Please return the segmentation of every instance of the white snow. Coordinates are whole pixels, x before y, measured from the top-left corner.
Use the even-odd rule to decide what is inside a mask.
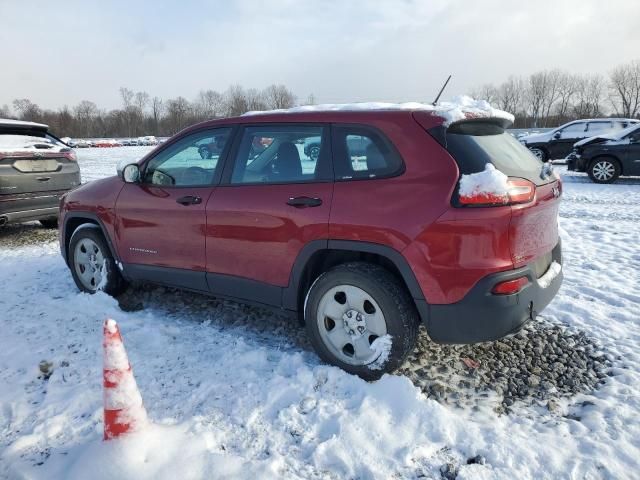
[[[509,187],[507,175],[496,169],[493,164],[487,163],[484,170],[481,172],[470,174],[463,174],[459,182],[459,193],[460,197],[472,197],[475,195],[494,195],[498,197],[507,197]]]
[[[377,338],[371,344],[371,349],[375,352],[376,360],[367,366],[372,370],[381,370],[385,365],[387,363],[392,346],[392,336],[388,334]]]
[[[490,409],[470,410],[445,406],[427,398],[405,377],[389,375],[372,384],[322,363],[313,352],[299,348],[267,311],[211,301],[204,310],[170,292],[145,298],[146,309],[134,312],[121,311],[116,301],[101,292],[89,295],[78,292],[54,241],[43,245],[8,248],[0,237],[0,479],[159,479],[240,478],[335,479],[440,478],[439,467],[450,460],[460,465],[459,478],[633,478],[639,469],[640,440],[640,255],[637,242],[640,235],[640,179],[621,179],[613,185],[593,185],[586,177],[560,169],[565,185],[560,211],[564,244],[564,286],[542,315],[596,339],[613,362],[611,375],[599,390],[564,400],[555,414],[538,407],[517,407],[514,414],[499,416]],[[105,318],[117,320],[152,424],[136,434],[108,442],[102,442],[102,329]],[[117,158],[139,147],[78,152],[85,179],[114,174]],[[43,360],[54,363],[50,379],[41,379],[38,364]],[[484,455],[486,465],[465,465],[467,457]]]
[[[293,113],[327,111],[355,111],[378,110],[417,110],[430,112],[445,119],[445,125],[471,117],[489,117],[505,119],[513,124],[514,118],[512,114],[492,107],[486,100],[477,100],[465,95],[455,96],[450,102],[442,102],[435,105],[416,102],[397,103],[379,102],[370,102],[339,104],[325,104],[300,106],[287,109],[280,109],[265,111],[251,111],[243,115],[255,115],[281,113]]]
[[[541,288],[547,288],[551,283],[558,275],[562,269],[561,265],[555,261],[553,261],[546,272],[539,278],[536,280]]]

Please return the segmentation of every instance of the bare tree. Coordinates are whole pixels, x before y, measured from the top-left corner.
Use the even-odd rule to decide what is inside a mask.
[[[175,133],[187,126],[189,118],[188,118],[191,112],[191,104],[183,97],[178,97],[178,98],[169,100],[167,103],[167,113],[166,120],[170,133]]]
[[[134,98],[134,103],[137,109],[139,110],[140,114],[143,114],[148,103],[150,98],[148,93],[147,93],[143,91],[139,91],[141,92],[136,92]]]
[[[591,118],[600,116],[602,113],[602,98],[604,94],[605,82],[604,78],[600,75],[595,74],[590,76],[578,77],[575,98],[573,106],[573,116],[576,118]]]
[[[565,72],[561,72],[558,81],[558,101],[556,105],[556,112],[560,122],[565,122],[568,118],[573,100],[577,92],[580,79],[576,76]]]
[[[159,128],[160,120],[162,116],[164,109],[164,105],[162,100],[160,97],[154,96],[151,101],[151,110],[153,119],[154,131],[155,135],[159,133]]]
[[[123,104],[124,109],[126,109],[132,105],[133,100],[134,96],[134,92],[131,90],[125,87],[120,87],[119,91],[120,93]]]
[[[296,97],[286,86],[272,84],[264,90],[264,102],[266,103],[266,107],[272,109],[284,109],[293,107],[295,105]]]
[[[244,89],[239,85],[235,85],[228,88],[224,95],[225,111],[226,116],[237,116],[249,111],[247,99]]]
[[[88,137],[96,133],[92,128],[95,122],[94,122],[99,112],[95,103],[87,100],[83,100],[73,109],[77,121],[79,125],[79,131],[82,132],[82,136]]]
[[[316,99],[314,94],[312,93],[310,93],[307,98],[306,101],[306,105],[315,105],[316,103]]]
[[[478,99],[485,100],[490,103],[496,103],[498,96],[498,91],[494,85],[490,84],[485,84],[476,90],[472,91],[472,96]]]
[[[28,99],[24,98],[22,99],[15,99],[13,102],[13,106],[14,110],[19,114],[20,119],[28,121],[37,121],[41,115],[41,110],[39,106]]]
[[[638,116],[640,112],[640,60],[635,60],[630,63],[618,66],[609,74],[609,82],[610,100],[617,114],[629,118]]]
[[[200,91],[197,98],[195,106],[197,110],[197,115],[202,119],[206,119],[215,118],[221,116],[223,109],[223,97],[219,92],[212,90],[208,90],[204,91]]]
[[[510,76],[507,80],[499,86],[497,90],[496,101],[497,105],[502,109],[515,115],[523,108],[522,104],[525,91],[525,87],[524,82],[521,77]]]
[[[9,118],[11,115],[11,111],[8,105],[4,104],[5,105],[0,106],[0,117],[5,118]]]

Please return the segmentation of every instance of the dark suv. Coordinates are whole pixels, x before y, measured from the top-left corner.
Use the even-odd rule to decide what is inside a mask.
[[[617,133],[592,137],[576,143],[572,152],[567,158],[567,168],[572,171],[587,172],[592,181],[596,183],[612,183],[621,175],[640,175],[640,124],[633,124],[632,126]]]
[[[439,116],[436,110],[388,110],[269,113],[205,122],[186,129],[138,162],[121,167],[117,176],[93,182],[68,193],[61,201],[60,248],[78,287],[85,292],[119,293],[126,281],[149,281],[297,313],[321,359],[370,380],[398,367],[414,346],[420,323],[434,342],[469,343],[494,340],[517,331],[549,303],[561,285],[561,253],[557,222],[561,183],[554,173],[503,129],[510,123],[502,118],[479,117],[476,111],[451,121]],[[221,149],[204,160],[197,148],[216,139]],[[309,138],[321,139],[316,161],[303,152]],[[354,137],[366,145],[365,151],[351,152]],[[257,154],[254,144],[265,146]]]
[[[12,120],[0,119],[0,226],[13,222],[39,220],[45,227],[56,227],[58,220],[58,206],[60,196],[80,184],[80,172],[74,151],[60,140],[48,132],[48,125]]]
[[[631,125],[636,124],[640,121],[635,119],[615,118],[601,118],[597,119],[587,119],[570,122],[547,132],[528,135],[519,138],[520,142],[529,148],[533,154],[543,161],[565,158],[572,150],[574,143],[586,138],[604,134],[611,134],[626,128]]]

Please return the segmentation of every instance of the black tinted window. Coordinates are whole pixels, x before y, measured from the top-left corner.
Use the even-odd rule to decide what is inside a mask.
[[[402,172],[403,165],[401,157],[390,141],[377,131],[368,127],[360,126],[337,125],[333,127],[334,149],[333,153],[335,176],[336,180],[343,180],[384,177],[391,176]]]
[[[496,125],[470,122],[453,126],[446,133],[447,149],[457,162],[461,174],[469,174],[484,171],[486,163],[491,163],[499,170],[508,176],[525,178],[537,184],[543,184],[549,182],[541,178],[543,163],[502,128]]]

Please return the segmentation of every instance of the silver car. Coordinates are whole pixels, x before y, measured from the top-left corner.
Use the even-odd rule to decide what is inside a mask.
[[[0,226],[13,222],[40,220],[44,227],[57,228],[59,197],[80,184],[80,172],[75,152],[59,139],[49,133],[47,125],[14,120],[0,119]]]

